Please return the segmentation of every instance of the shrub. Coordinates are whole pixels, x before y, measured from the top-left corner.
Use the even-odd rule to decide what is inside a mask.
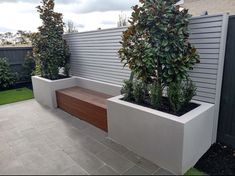
[[[187,79],[184,83],[182,90],[183,90],[184,101],[184,105],[187,105],[190,101],[196,94],[196,87],[194,83],[193,83],[191,79]]]
[[[62,14],[60,13],[54,12],[54,0],[42,0],[42,6],[38,6],[37,8],[43,23],[39,28],[39,32],[32,35],[32,40],[33,50],[33,54],[36,59],[36,63],[39,64],[40,71],[42,77],[54,80],[60,78],[59,72],[60,68],[64,68],[64,72],[65,76],[69,76],[69,61],[70,55],[69,51],[68,46],[63,38],[64,28],[64,24],[62,20]]]
[[[182,107],[185,103],[185,99],[182,88],[182,84],[180,83],[176,83],[172,82],[168,87],[168,88],[167,92],[170,105],[170,107],[174,112],[178,112]]]
[[[143,103],[146,95],[146,86],[143,82],[137,81],[135,81],[133,85],[133,94],[135,102],[139,104]]]
[[[36,64],[34,59],[32,55],[32,53],[28,53],[25,59],[23,66],[23,70],[22,79],[30,82],[31,80],[31,76],[33,76],[35,72],[35,70]]]
[[[8,88],[14,84],[16,80],[16,76],[17,76],[16,74],[11,72],[10,67],[10,66],[7,59],[5,58],[0,58],[0,89],[4,89]]]
[[[149,93],[150,98],[150,102],[153,107],[155,108],[159,108],[161,104],[161,100],[162,96],[159,96],[160,93],[158,92],[162,92],[162,88],[161,87],[160,88],[158,84],[154,83],[149,85],[149,89],[150,95]]]
[[[167,93],[168,91],[168,98],[170,103],[171,109],[175,112],[179,111],[180,109],[188,104],[189,104],[190,100],[196,95],[196,88],[194,84],[191,79],[186,79],[188,80],[185,80],[180,83],[171,83],[168,88]]]
[[[121,94],[125,95],[124,96],[123,99],[127,101],[132,101],[134,99],[133,90],[133,85],[132,81],[128,80],[126,80],[125,79],[124,84],[121,90]]]

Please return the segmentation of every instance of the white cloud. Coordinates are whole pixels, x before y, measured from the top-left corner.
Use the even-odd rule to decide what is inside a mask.
[[[139,2],[137,1],[139,0],[81,0],[81,1],[78,6],[74,9],[74,12],[81,13],[87,13],[95,11],[103,12],[104,11],[124,11],[131,10],[131,7]]]
[[[77,27],[79,31],[94,30],[98,28],[107,28],[116,27],[118,16],[122,11],[128,15],[126,16],[130,16],[131,12],[131,6],[135,5],[139,0],[55,0],[55,11],[63,13],[64,19],[65,22],[69,20],[73,21]],[[41,22],[39,18],[36,7],[41,0],[0,0],[0,32],[13,31],[21,30],[32,31],[36,31],[38,26],[40,26]]]
[[[9,3],[4,3],[0,4],[0,17],[1,15],[0,22],[0,27],[9,29],[13,31],[19,30],[36,31],[37,28],[41,23],[34,4],[28,3],[22,3],[20,2],[15,4]]]

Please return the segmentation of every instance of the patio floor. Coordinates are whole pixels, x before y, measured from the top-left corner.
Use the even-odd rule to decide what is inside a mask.
[[[40,105],[34,100],[30,100],[22,102],[8,105],[0,106],[0,174],[28,174],[32,175],[37,174],[51,174],[74,175],[82,175],[86,174],[91,175],[115,175],[119,174],[126,175],[147,175],[151,174],[156,175],[170,174],[169,172],[138,156],[132,152],[108,139],[106,133],[66,113],[59,109],[51,110]]]

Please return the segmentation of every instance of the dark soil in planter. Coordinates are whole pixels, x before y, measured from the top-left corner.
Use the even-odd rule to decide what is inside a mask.
[[[148,100],[147,100],[140,104],[137,105],[139,105],[150,108],[158,110],[164,112],[174,115],[179,116],[181,116],[192,110],[196,108],[201,105],[194,103],[190,103],[184,106],[183,106],[181,110],[177,112],[175,112],[171,109],[170,108],[170,104],[167,98],[163,96],[162,103],[161,107],[156,109],[157,108],[153,108],[153,107]],[[137,104],[134,100],[129,102],[136,104]],[[126,100],[120,99],[124,101]]]
[[[51,79],[47,78],[44,79],[54,80],[58,80],[63,79],[70,78],[70,77],[63,75],[59,75],[59,78],[55,79]],[[42,78],[44,78],[43,76]]]
[[[195,166],[195,168],[207,174],[212,175],[235,175],[235,149],[229,146],[221,144],[222,143],[216,143],[208,150],[206,154],[204,154],[202,158],[199,160]]]

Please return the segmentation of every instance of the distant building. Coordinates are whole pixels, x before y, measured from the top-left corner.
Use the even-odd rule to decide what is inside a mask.
[[[182,2],[182,7],[189,9],[189,13],[190,13],[194,16],[198,16],[203,14],[207,11],[209,15],[225,13],[229,12],[231,15],[235,15],[235,0],[184,0],[183,4]]]

